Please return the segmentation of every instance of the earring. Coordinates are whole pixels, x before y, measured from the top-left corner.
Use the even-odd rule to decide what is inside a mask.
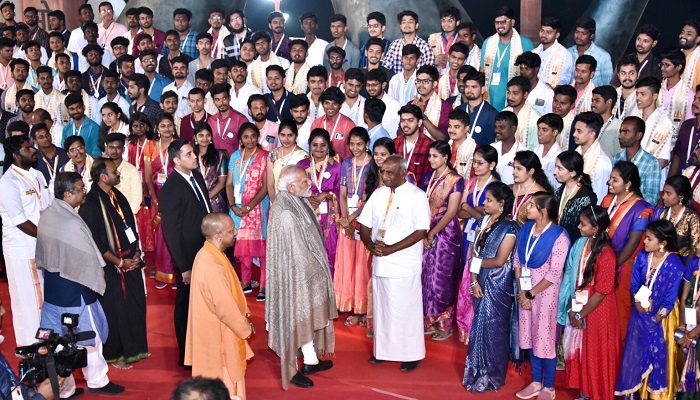
[[[660,245],[660,251],[664,252],[665,245],[664,247],[664,245]]]
[[[499,208],[499,212],[502,213],[504,210],[503,206],[500,206]]]
[[[625,187],[625,191],[628,192],[629,192],[629,187]]]

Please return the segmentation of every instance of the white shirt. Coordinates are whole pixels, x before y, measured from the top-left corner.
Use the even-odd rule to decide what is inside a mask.
[[[498,162],[496,168],[496,170],[499,174],[503,183],[510,185],[514,184],[513,171],[513,163],[516,152],[522,150],[527,150],[526,146],[519,144],[516,140],[508,153],[502,154],[502,142],[498,141],[490,145],[498,151]]]
[[[395,98],[386,93],[381,97],[381,99],[387,107],[383,116],[381,124],[387,132],[392,139],[396,138],[399,127],[400,120],[399,111],[402,106]]]
[[[25,171],[15,167],[10,167],[0,180],[0,216],[2,220],[2,237],[5,254],[14,258],[22,258],[33,259],[35,254],[36,238],[29,236],[22,231],[16,226],[30,220],[34,225],[38,225],[41,212],[51,204],[52,198],[43,175],[34,168]]]
[[[325,49],[328,44],[328,42],[320,38],[316,37],[316,40],[310,45],[308,49],[306,62],[312,67],[318,65],[322,65],[325,53]]]
[[[84,36],[84,33],[81,27],[79,27],[71,31],[70,38],[66,48],[71,52],[76,54],[81,52],[83,48],[88,44]]]
[[[145,72],[142,66],[140,58],[135,58],[134,63],[134,69],[135,73],[137,73],[144,74]],[[163,56],[159,53],[157,56],[155,73],[159,73],[159,69],[160,61]],[[103,63],[104,65],[104,60]]]
[[[339,112],[344,115],[351,119],[355,125],[362,127],[366,129],[368,127],[364,121],[364,110],[365,98],[359,95],[353,106],[351,107],[346,103],[348,102],[343,102]]]
[[[311,97],[311,93],[310,93],[306,95],[309,99],[310,104],[309,109],[308,120],[309,118],[312,122],[316,119],[321,117],[325,115],[325,111],[322,102],[319,101],[319,103],[317,107]]]
[[[169,91],[174,91],[178,96],[178,107],[176,111],[176,115],[180,118],[182,118],[186,115],[192,113],[192,111],[188,103],[188,95],[190,90],[194,88],[194,87],[189,81],[185,80],[183,85],[178,89],[174,81],[170,84],[164,87],[162,93]]]
[[[248,107],[247,102],[250,96],[254,94],[262,94],[262,91],[252,84],[247,83],[238,91],[237,95],[236,92],[235,87],[232,86],[230,92],[230,106],[235,110],[247,117],[250,122],[252,122],[252,117],[248,113]]]
[[[546,51],[541,43],[533,52],[539,55],[541,59],[541,65],[538,77],[541,81],[547,79],[547,65],[556,47],[559,47],[559,51],[563,49],[568,54],[565,56],[563,65],[559,75],[559,80],[558,85],[564,85],[569,84],[570,77],[573,76],[574,62],[568,50],[556,40]]]
[[[411,183],[407,182],[397,188],[392,197],[390,188],[385,186],[376,190],[365,204],[362,213],[357,219],[359,223],[372,229],[372,241],[376,240],[378,229],[383,225],[385,230],[384,241],[387,245],[392,245],[402,240],[414,232],[420,230],[428,230],[430,226],[430,209],[427,198],[426,193]],[[373,257],[372,269],[375,276],[397,278],[420,275],[422,269],[423,241],[419,241],[410,247],[387,256],[379,257]],[[393,198],[387,214],[386,212],[390,197]]]
[[[309,145],[308,141],[310,136],[310,128],[313,121],[309,115],[304,123],[301,128],[298,129],[298,133],[296,142],[298,146],[308,153],[309,151]]]
[[[198,184],[195,179],[196,186],[195,184],[193,187],[191,180],[190,180],[193,176],[193,175],[190,171],[189,175],[184,174],[184,173],[176,168],[174,168],[174,172],[175,171],[181,175],[187,182],[190,187],[191,187],[197,198],[199,201],[199,196],[201,196],[204,200],[205,198],[205,204],[207,208],[207,212],[211,212],[211,210],[209,204],[207,204],[204,194],[199,186],[199,182]]]
[[[75,54],[79,55],[78,56],[78,67],[80,72],[82,73],[88,70],[91,67],[82,53],[82,47],[81,50]],[[111,52],[105,51],[102,58],[102,64],[105,68],[109,68],[110,63],[114,60],[114,58]],[[135,72],[143,73],[143,70],[140,71],[136,70]],[[135,62],[139,62],[138,58]]]
[[[561,147],[555,142],[548,152],[546,156],[543,157],[542,154],[544,150],[544,145],[540,144],[534,151],[539,158],[541,162],[543,170],[548,180],[552,186],[555,191],[561,184],[555,179],[554,174],[556,158],[562,151]]]
[[[129,110],[130,106],[129,102],[122,96],[117,92],[116,96],[112,102],[115,102],[120,108],[123,114],[128,118],[130,118]],[[108,95],[98,100],[98,110],[101,110],[102,106],[108,102]]]
[[[388,94],[400,103],[404,105],[415,98],[417,94],[416,83],[416,73],[414,72],[407,82],[404,79],[403,72],[394,75],[390,80]]]
[[[552,103],[554,95],[554,90],[547,84],[543,80],[539,80],[537,85],[530,92],[528,96],[527,101],[542,115],[552,112]]]

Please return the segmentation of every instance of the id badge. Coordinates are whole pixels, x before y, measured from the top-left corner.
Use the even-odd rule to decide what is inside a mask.
[[[684,306],[685,323],[686,321],[687,330],[691,330],[697,326],[697,312],[695,308],[685,307]]]
[[[359,231],[355,231],[354,234],[354,240],[362,240],[360,239],[360,235]]]
[[[467,232],[467,241],[471,242],[472,243],[474,242],[475,238],[476,231],[475,230],[471,230]]]
[[[335,139],[338,140],[344,140],[345,136],[341,133],[337,133],[335,136]]]
[[[163,185],[165,182],[167,178],[167,175],[164,173],[162,172],[157,174],[157,180],[158,184]]]
[[[348,209],[352,209],[352,211],[355,211],[358,207],[358,200],[357,196],[353,195],[347,199],[347,205]]]
[[[242,185],[238,184],[234,184],[234,194],[235,200],[237,203],[241,203],[242,201]]]
[[[481,269],[483,259],[478,257],[472,257],[470,264],[469,272],[475,274],[479,274]]]
[[[489,84],[497,86],[500,84],[501,77],[501,73],[499,72],[493,72],[492,74],[491,83]]]
[[[649,308],[650,304],[650,297],[652,292],[651,291],[647,286],[641,286],[634,296],[635,300],[640,302],[642,307],[646,309],[647,308]]]
[[[271,135],[267,135],[266,138],[267,143],[272,144],[276,142],[276,137],[275,137]]]
[[[529,270],[526,271],[528,272],[524,272],[519,278],[520,288],[523,292],[524,291],[532,290],[533,286],[532,283],[531,274]]]
[[[136,240],[136,238],[131,227],[126,227],[125,232],[125,233],[130,244],[135,242]]]
[[[24,398],[22,394],[21,389],[22,388],[18,387],[13,390],[12,389],[11,396],[12,400],[23,400]]]
[[[318,207],[320,215],[321,214],[328,214],[329,211],[328,204],[327,200],[325,200],[321,202]]]
[[[575,290],[575,296],[572,303],[572,312],[578,312],[582,311],[584,305],[587,304],[589,297],[589,291],[586,289],[582,290]]]
[[[382,227],[381,227],[377,229],[376,241],[379,242],[383,242],[385,237],[386,231],[386,229]]]

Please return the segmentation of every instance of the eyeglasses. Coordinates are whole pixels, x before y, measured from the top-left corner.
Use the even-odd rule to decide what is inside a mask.
[[[238,17],[234,18],[232,18],[230,19],[230,23],[241,22],[242,20],[242,18]]]
[[[473,161],[473,164],[476,166],[482,166],[488,164],[488,162],[484,161]]]
[[[676,66],[671,63],[662,63],[664,62],[658,64],[659,69],[660,68],[673,68]]]
[[[375,24],[366,24],[367,28],[375,29],[379,29],[381,26],[381,24],[377,23]]]
[[[116,150],[123,150],[124,148],[124,146],[120,145],[109,145],[108,144],[107,149]]]
[[[85,146],[81,146],[83,145],[79,146],[68,149],[68,152],[72,154],[83,151],[85,148]]]
[[[144,58],[143,60],[142,58],[142,63],[155,63],[156,61],[156,59],[152,58]]]
[[[74,194],[77,192],[87,193],[87,189],[86,186],[82,185],[84,186],[75,186],[69,191]]]
[[[222,20],[223,18],[222,16],[216,15],[215,16],[211,16],[210,19],[216,21]]]
[[[495,20],[494,23],[497,26],[505,26],[510,20],[511,19],[506,19],[504,20]]]
[[[416,79],[416,84],[427,85],[432,83],[434,81],[431,79]]]
[[[102,14],[109,14],[113,13],[113,10],[109,9],[104,9],[99,11],[101,15]]]

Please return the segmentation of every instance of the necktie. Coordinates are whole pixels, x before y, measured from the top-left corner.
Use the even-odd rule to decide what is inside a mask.
[[[191,183],[199,201],[201,207],[205,214],[208,213],[208,209],[205,200],[199,190],[196,182],[193,176],[190,176],[190,183]]]

